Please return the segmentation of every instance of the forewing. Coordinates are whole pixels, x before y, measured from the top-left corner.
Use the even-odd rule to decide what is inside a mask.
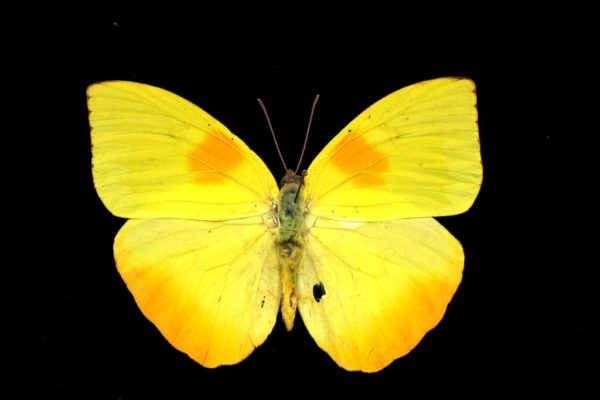
[[[357,117],[330,142],[309,167],[306,179],[306,190],[312,214],[334,219],[360,221],[380,221],[403,218],[439,216],[461,213],[471,206],[480,188],[482,176],[478,134],[475,86],[471,80],[456,78],[442,78],[423,82],[398,90],[372,105]]]
[[[158,88],[138,83],[121,81],[108,81],[89,86],[87,93],[91,130],[94,184],[105,206],[115,215],[128,218],[182,218],[214,221],[262,214],[268,210],[277,193],[277,183],[261,159],[223,125],[203,110],[177,95]]]

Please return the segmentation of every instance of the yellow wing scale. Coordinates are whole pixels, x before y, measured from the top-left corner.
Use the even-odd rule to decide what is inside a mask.
[[[412,85],[391,94],[364,111],[335,137],[310,165],[302,193],[306,201],[305,224],[296,243],[277,243],[276,201],[278,189],[274,178],[260,158],[218,121],[193,104],[165,90],[131,82],[105,82],[88,87],[93,150],[93,180],[103,202],[113,214],[134,219],[127,222],[116,237],[114,249],[117,268],[143,312],[173,345],[206,367],[238,363],[266,339],[274,324],[282,297],[296,302],[306,327],[319,346],[344,369],[374,372],[410,351],[441,319],[461,279],[464,257],[460,243],[430,216],[457,214],[468,209],[477,195],[482,177],[473,82],[467,79],[443,78]],[[292,249],[301,249],[301,257],[281,259]]]

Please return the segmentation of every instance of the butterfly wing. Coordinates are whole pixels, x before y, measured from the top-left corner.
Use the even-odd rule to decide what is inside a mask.
[[[89,86],[87,93],[91,131],[94,181],[97,191],[107,208],[115,215],[130,218],[180,218],[209,220],[213,221],[262,214],[269,210],[271,199],[275,199],[278,191],[275,180],[262,160],[224,126],[206,112],[179,96],[158,88],[138,83],[121,81],[108,81]]]
[[[440,321],[461,279],[463,264],[463,252],[459,242],[432,218],[407,219],[385,222],[359,223],[317,218],[309,232],[305,255],[297,274],[298,306],[304,323],[317,344],[331,356],[344,369],[371,372],[380,370],[415,347],[422,337]]]
[[[269,213],[277,192],[276,182],[260,158],[224,126],[198,107],[165,90],[132,82],[111,81],[92,85],[88,89],[93,160],[94,183],[103,202],[113,214],[134,219],[125,224],[115,239],[114,252],[118,269],[140,308],[172,345],[207,367],[237,363],[264,341],[274,325],[280,301],[279,276]]]
[[[298,305],[303,321],[316,342],[341,366],[350,370],[377,371],[411,350],[440,320],[461,279],[464,257],[460,243],[431,217],[464,212],[473,202],[481,185],[482,173],[479,149],[476,103],[473,82],[467,79],[442,78],[413,85],[391,94],[364,111],[327,145],[310,166],[306,178],[305,193],[307,204],[305,255],[297,273]]]
[[[306,182],[308,200],[311,205],[311,214],[344,220],[378,221],[402,218],[451,215],[463,212],[471,206],[480,187],[482,175],[478,135],[476,101],[473,82],[467,79],[453,78],[441,78],[412,85],[394,92],[365,110],[335,137],[316,158],[309,167]]]
[[[233,221],[215,222],[175,219],[129,220],[115,238],[114,249],[118,270],[145,316],[152,321],[170,343],[204,366],[213,367],[225,364],[234,364],[245,358],[266,339],[275,322],[280,302],[279,273],[272,235],[260,217],[251,217]]]

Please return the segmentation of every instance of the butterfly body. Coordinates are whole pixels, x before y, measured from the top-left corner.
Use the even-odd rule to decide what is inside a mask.
[[[295,275],[301,262],[304,249],[305,231],[305,204],[302,189],[303,178],[288,170],[282,181],[282,186],[279,193],[276,211],[278,225],[276,229],[275,237],[281,277],[281,290],[282,294],[281,305],[282,318],[288,331],[292,330],[297,307],[297,295],[295,287]]]
[[[172,345],[206,367],[238,363],[268,338],[280,311],[287,330],[292,329],[297,310],[315,342],[345,369],[376,372],[410,351],[440,321],[461,280],[465,256],[459,242],[432,217],[457,214],[470,208],[480,188],[482,176],[473,81],[462,78],[441,78],[408,86],[378,101],[350,122],[311,163],[305,175],[287,171],[280,188],[264,162],[240,139],[202,109],[165,90],[133,82],[111,81],[88,87],[94,183],[102,201],[114,215],[129,218],[114,240],[116,266],[141,310]]]

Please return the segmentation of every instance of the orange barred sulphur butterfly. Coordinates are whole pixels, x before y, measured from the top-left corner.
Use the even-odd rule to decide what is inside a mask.
[[[263,161],[223,125],[195,105],[165,90],[139,83],[111,81],[91,85],[88,89],[95,189],[108,209],[115,215],[129,219],[115,238],[114,251],[118,269],[144,315],[153,322],[171,344],[206,367],[238,363],[264,342],[273,327],[280,309],[287,328],[292,328],[297,308],[314,341],[346,370],[378,371],[410,351],[441,319],[461,279],[464,257],[460,243],[431,217],[458,214],[470,208],[480,188],[482,175],[478,136],[476,101],[473,81],[459,78],[440,78],[405,87],[374,103],[345,127],[312,162],[304,179],[289,170],[280,189]]]

